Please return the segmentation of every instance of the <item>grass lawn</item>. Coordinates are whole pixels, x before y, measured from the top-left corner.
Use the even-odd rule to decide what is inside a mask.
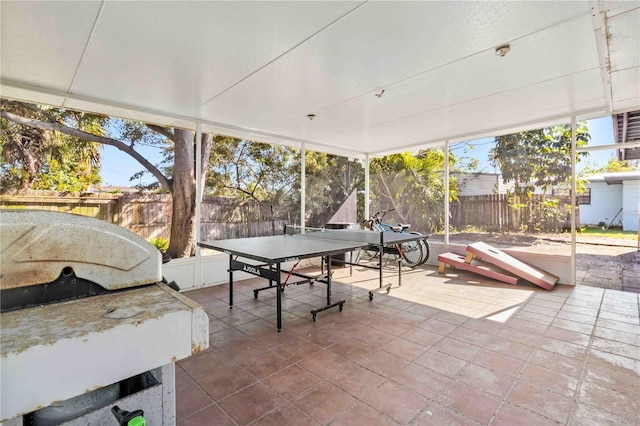
[[[624,231],[617,229],[603,229],[600,227],[584,227],[580,229],[583,236],[593,235],[601,236],[610,238],[629,239],[636,239],[638,234],[636,231]]]

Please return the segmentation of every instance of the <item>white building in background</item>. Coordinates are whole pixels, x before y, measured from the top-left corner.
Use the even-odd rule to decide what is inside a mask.
[[[584,193],[579,195],[580,218],[581,224],[596,225],[603,223],[608,226],[621,226],[624,231],[638,231],[640,202],[640,171],[608,173],[591,176],[587,178],[589,182]]]

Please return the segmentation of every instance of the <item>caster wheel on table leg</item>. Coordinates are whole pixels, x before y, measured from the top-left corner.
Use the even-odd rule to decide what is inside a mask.
[[[254,291],[254,299],[257,299],[258,297],[258,291]]]
[[[340,304],[339,307],[339,311],[342,312],[343,308],[343,304]]]
[[[369,292],[369,300],[372,301],[373,299],[373,293],[371,292]]]
[[[312,314],[313,323],[314,322],[316,322],[316,314]]]

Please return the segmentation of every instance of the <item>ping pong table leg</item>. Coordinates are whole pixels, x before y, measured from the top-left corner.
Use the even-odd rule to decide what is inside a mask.
[[[282,291],[281,290],[281,264],[278,262],[276,266],[276,276],[277,276],[276,280],[277,288],[276,292],[277,322],[277,331],[280,332],[282,327],[282,321],[281,312],[282,308],[281,295]]]
[[[233,274],[232,259],[232,255],[229,255],[229,307],[232,308],[233,306]]]

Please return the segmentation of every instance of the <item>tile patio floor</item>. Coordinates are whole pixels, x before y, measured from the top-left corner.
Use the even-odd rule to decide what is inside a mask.
[[[440,276],[433,266],[403,272],[402,287],[396,287],[397,277],[389,270],[384,280],[395,284],[390,294],[378,293],[370,303],[367,290],[378,287],[377,273],[356,268],[351,278],[346,268],[334,268],[333,299],[346,299],[342,313],[336,308],[319,313],[315,323],[308,311],[325,303],[325,284],[289,286],[283,294],[283,331],[275,332],[275,293],[271,290],[262,292],[256,301],[252,290],[265,282],[255,279],[234,283],[234,309],[228,308],[228,284],[185,292],[187,296],[200,303],[210,315],[210,349],[176,364],[177,425],[186,425],[478,425],[640,425],[640,323],[638,294],[591,287],[557,285],[552,292],[525,285],[511,286],[482,280],[458,270]]]

